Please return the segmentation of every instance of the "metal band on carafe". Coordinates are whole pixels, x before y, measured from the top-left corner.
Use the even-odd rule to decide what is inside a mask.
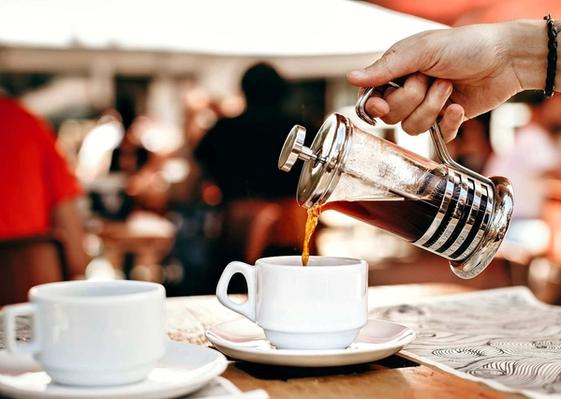
[[[436,216],[426,232],[417,240],[413,244],[451,260],[461,260],[467,258],[477,247],[481,241],[486,230],[493,210],[493,187],[473,178],[457,170],[448,169],[449,173],[442,201]]]

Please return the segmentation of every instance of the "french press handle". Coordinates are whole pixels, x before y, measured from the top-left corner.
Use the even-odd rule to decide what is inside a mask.
[[[458,170],[474,178],[492,185],[493,183],[487,178],[455,162],[448,151],[446,144],[437,122],[435,121],[429,130],[433,142],[435,146],[436,154],[442,163],[456,170]],[[366,112],[365,107],[367,101],[375,92],[379,91],[379,87],[369,87],[364,89],[358,99],[355,107],[355,111],[359,118],[370,125],[375,126],[377,121]],[[400,88],[401,86],[394,82],[390,81],[387,85],[396,88]]]

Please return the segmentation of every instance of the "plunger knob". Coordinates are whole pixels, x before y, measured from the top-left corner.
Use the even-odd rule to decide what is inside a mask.
[[[303,126],[295,125],[290,131],[282,148],[278,161],[278,168],[285,172],[289,172],[299,158],[300,159],[306,161],[312,160],[315,161],[319,160],[319,157],[313,153],[309,147],[304,146],[306,134],[306,130]]]

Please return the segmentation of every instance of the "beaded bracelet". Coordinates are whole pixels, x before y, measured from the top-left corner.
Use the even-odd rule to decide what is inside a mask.
[[[553,95],[555,87],[556,68],[557,60],[557,39],[558,31],[551,16],[549,14],[543,18],[545,19],[547,24],[548,44],[547,71],[545,84],[544,95],[550,97]]]

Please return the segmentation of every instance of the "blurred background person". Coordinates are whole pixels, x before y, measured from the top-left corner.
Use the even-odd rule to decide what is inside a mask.
[[[270,65],[259,63],[249,68],[241,80],[241,86],[246,102],[246,110],[237,117],[220,119],[201,140],[194,152],[195,157],[202,167],[204,175],[214,181],[222,193],[224,213],[224,259],[244,259],[250,263],[263,256],[278,254],[296,254],[300,252],[303,226],[306,215],[305,210],[299,207],[294,198],[299,175],[282,173],[277,168],[278,153],[289,131],[299,119],[285,110],[285,103],[289,93],[289,85]],[[305,126],[310,127],[310,123],[300,122]]]
[[[515,204],[511,224],[501,249],[501,255],[513,264],[511,271],[517,275],[518,284],[529,282],[538,297],[548,302],[555,302],[561,293],[561,287],[559,283],[560,269],[556,265],[560,259],[555,244],[555,236],[559,235],[559,202],[555,190],[561,177],[561,148],[559,140],[561,131],[561,97],[557,95],[546,99],[541,92],[528,92],[517,95],[514,100],[522,102],[529,106],[530,114],[528,123],[515,129],[513,142],[510,147],[499,153],[492,155],[484,171],[485,175],[505,174],[512,181],[515,197]],[[522,269],[515,267],[516,263],[522,265]]]
[[[531,118],[528,124],[517,129],[512,147],[500,154],[494,154],[489,160],[484,172],[487,176],[501,175],[508,176],[513,185],[516,196],[516,204],[513,214],[513,219],[536,219],[542,216],[544,202],[547,195],[547,178],[561,178],[561,149],[559,145],[559,133],[561,133],[561,96],[554,96],[546,100],[541,92],[530,95],[526,94],[520,98],[531,106]]]
[[[449,143],[449,149],[453,155],[454,159],[461,164],[481,174],[493,154],[493,150],[490,141],[490,119],[491,113],[486,113],[466,121],[461,126],[455,140]]]
[[[24,300],[30,287],[39,283],[58,281],[64,278],[79,278],[83,276],[87,258],[82,248],[83,232],[82,222],[76,202],[83,193],[76,180],[69,170],[64,160],[55,147],[54,135],[46,124],[27,111],[15,101],[4,96],[0,96],[0,158],[2,162],[0,169],[0,190],[3,194],[0,198],[0,238],[3,255],[0,260],[0,303],[8,303],[15,300]],[[43,241],[43,237],[49,237],[61,243],[59,262],[50,262],[39,253],[32,250],[19,252],[17,242],[26,242]]]
[[[275,69],[266,64],[262,63],[249,68],[242,78],[241,87],[246,100],[246,110],[240,115],[233,118],[224,118],[218,121],[202,139],[195,150],[195,157],[204,168],[205,173],[220,187],[225,202],[249,198],[276,199],[289,197],[293,198],[298,177],[279,172],[276,167],[278,152],[295,121],[294,115],[289,115],[284,109],[283,105],[288,93],[288,85]]]

